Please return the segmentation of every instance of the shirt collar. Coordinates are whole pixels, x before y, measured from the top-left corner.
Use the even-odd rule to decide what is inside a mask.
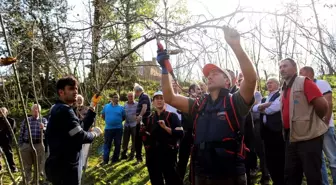
[[[115,105],[114,106],[112,102],[110,102],[110,105],[114,107],[118,106],[120,104],[118,103]]]
[[[31,115],[31,119],[35,121],[35,120],[39,120],[41,118],[39,116],[36,118],[32,116]]]
[[[269,96],[271,96],[278,92],[278,90],[276,90],[271,92],[270,91]]]
[[[135,101],[132,102],[134,103],[129,103],[127,100],[127,104],[130,105],[134,105],[135,103]]]

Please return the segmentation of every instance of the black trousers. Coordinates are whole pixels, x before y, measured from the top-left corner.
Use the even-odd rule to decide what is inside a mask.
[[[5,155],[7,159],[7,161],[9,165],[12,170],[15,168],[15,164],[14,162],[12,149],[11,145],[9,141],[1,141],[0,144],[0,146],[5,154]],[[1,165],[0,163],[0,168],[2,168]]]
[[[187,130],[183,138],[180,143],[179,154],[179,158],[177,166],[179,176],[180,176],[183,181],[186,172],[186,168],[189,160],[190,152],[191,154],[191,149],[193,142],[192,130]]]
[[[244,131],[245,144],[250,151],[246,153],[245,164],[246,170],[247,184],[250,185],[252,184],[252,178],[249,171],[257,169],[258,165],[257,164],[257,157],[255,141],[254,129],[254,125],[251,118],[250,113],[246,118],[244,122],[243,123]]]
[[[80,185],[79,177],[78,172],[78,165],[73,166],[67,165],[62,165],[62,163],[60,161],[54,160],[49,157],[46,161],[45,166],[45,168],[47,179],[50,182],[54,185]]]
[[[166,145],[165,147],[161,146],[156,146],[158,147],[153,147],[146,149],[146,165],[149,173],[150,179],[152,185],[183,185],[183,181],[182,180],[179,176],[176,170],[177,150],[175,149],[169,149]]]
[[[284,178],[285,158],[285,144],[283,136],[282,131],[278,131],[278,132],[271,130],[267,127],[263,127],[263,137],[265,149],[266,163],[273,182],[273,185],[284,185]]]
[[[202,176],[195,176],[195,181],[194,185],[246,185],[246,176],[244,175],[239,176],[230,178],[223,178],[217,179],[209,178]]]
[[[142,162],[142,149],[143,145],[142,138],[140,134],[140,124],[137,124],[136,127],[135,142],[135,146],[136,158],[137,160],[141,160]],[[145,125],[147,122],[147,118],[143,118],[142,120]]]
[[[43,140],[43,142],[45,149],[45,153],[49,153],[48,152],[49,147],[48,149],[48,143],[45,137]]]
[[[262,177],[261,181],[270,179],[269,174],[269,172],[266,163],[266,159],[264,147],[264,142],[261,135],[261,127],[263,126],[259,119],[255,120],[254,121],[254,131],[255,151],[257,155],[259,158],[259,165],[262,173]]]
[[[321,172],[322,162],[322,157],[321,159],[323,144],[323,135],[310,140],[290,143],[288,137],[288,130],[286,133],[286,142],[285,165],[285,185],[301,185],[303,176],[303,172],[307,181],[307,185],[322,185],[322,176]]]

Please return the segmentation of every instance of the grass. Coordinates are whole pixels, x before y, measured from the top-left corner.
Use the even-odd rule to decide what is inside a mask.
[[[102,158],[101,147],[103,142],[103,138],[99,138],[99,139],[95,141],[92,145],[90,149],[90,156],[88,160],[88,167],[85,172],[82,183],[84,185],[104,185],[108,184],[110,185],[114,184],[123,185],[139,185],[150,184],[147,169],[144,162],[136,165],[136,160],[132,160],[130,161],[126,160],[122,160],[114,164],[109,164],[102,166],[99,164],[102,162]]]
[[[147,184],[150,185],[147,169],[144,162],[137,165],[135,160],[130,161],[126,160],[122,160],[117,163],[100,166],[100,164],[102,161],[102,154],[103,136],[95,140],[92,144],[90,150],[88,162],[88,167],[83,175],[82,185],[143,185]],[[2,184],[8,185],[12,183],[6,170],[4,170],[0,173],[0,177],[4,177],[3,178]],[[256,178],[253,183],[257,185],[261,177],[261,173],[258,173]],[[21,173],[14,173],[15,179],[17,179],[20,177]],[[18,164],[18,159],[15,150],[14,153],[16,164]],[[329,169],[328,167],[329,179],[330,184],[332,184],[332,181]],[[189,185],[187,175],[184,180],[185,181],[185,185]],[[5,169],[4,162],[2,162],[3,169]],[[307,183],[305,181],[301,184],[305,185]]]

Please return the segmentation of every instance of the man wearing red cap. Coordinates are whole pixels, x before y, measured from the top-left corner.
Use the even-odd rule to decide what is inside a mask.
[[[166,51],[158,52],[157,62],[162,66],[162,88],[165,101],[183,112],[190,114],[193,118],[194,128],[194,145],[192,149],[191,166],[192,180],[192,184],[197,185],[213,185],[217,184],[234,185],[246,185],[245,167],[244,162],[246,148],[243,141],[244,139],[243,135],[240,131],[240,122],[250,109],[254,101],[254,94],[257,78],[255,70],[250,60],[242,48],[240,42],[240,36],[236,30],[224,26],[225,39],[234,52],[239,62],[242,73],[246,78],[241,82],[240,88],[237,92],[230,94],[226,84],[231,84],[231,79],[228,72],[213,64],[208,64],[203,67],[203,74],[207,79],[207,83],[209,94],[199,99],[188,98],[183,96],[174,94],[172,88],[170,79],[164,63],[169,57]]]

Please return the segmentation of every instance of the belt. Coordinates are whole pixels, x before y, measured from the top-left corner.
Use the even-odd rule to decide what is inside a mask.
[[[33,140],[33,144],[40,144],[42,142],[39,140]],[[23,142],[29,144],[29,141],[25,141]]]
[[[231,150],[236,150],[239,145],[239,143],[235,140],[231,140],[233,141],[219,142],[203,142],[199,144],[195,144],[195,147],[199,149],[200,150],[204,150],[216,148],[223,148]]]

